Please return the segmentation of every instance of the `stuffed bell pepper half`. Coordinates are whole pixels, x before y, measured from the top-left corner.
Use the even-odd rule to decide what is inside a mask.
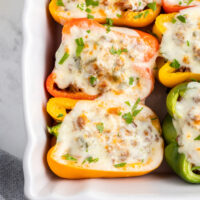
[[[167,145],[165,149],[165,157],[168,164],[169,164],[176,174],[186,181],[192,183],[200,183],[200,83],[195,81],[187,83],[183,83],[177,86],[171,90],[167,97],[167,108],[169,113],[166,117],[163,123],[163,134]]]
[[[93,20],[85,19],[74,19],[67,22],[63,29],[62,42],[56,54],[56,61],[54,70],[47,79],[46,84],[46,88],[51,95],[55,97],[63,97],[75,99],[83,99],[92,100],[108,92],[118,95],[124,94],[135,99],[139,98],[143,99],[149,95],[153,88],[154,84],[154,79],[152,71],[159,49],[159,44],[156,38],[151,35],[141,31],[126,28],[112,27],[106,27]]]
[[[50,12],[54,19],[59,23],[63,25],[70,19],[75,18],[84,18],[93,19],[101,23],[108,23],[108,25],[111,25],[108,19],[113,21],[113,24],[118,25],[134,27],[143,27],[151,24],[159,13],[161,9],[161,4],[160,0],[75,0],[77,1],[71,0],[51,0],[49,7]]]
[[[165,12],[168,13],[178,12],[183,9],[191,7],[199,6],[200,5],[200,1],[198,0],[182,0],[176,1],[178,0],[162,0],[162,5]]]
[[[160,55],[163,59],[163,65],[159,69],[158,73],[158,77],[161,83],[168,87],[173,87],[180,83],[193,79],[200,80],[200,42],[199,44],[200,36],[200,25],[199,27],[200,19],[200,7],[196,7],[188,8],[180,11],[179,13],[162,14],[157,17],[153,28],[153,32],[159,37],[161,41],[160,48]]]
[[[163,143],[159,121],[157,116],[149,108],[142,104],[139,99],[131,101],[123,98],[114,98],[109,99],[102,97],[97,100],[76,100],[65,98],[51,98],[47,104],[47,112],[56,120],[58,124],[52,127],[48,127],[48,131],[56,137],[56,142],[49,151],[47,157],[48,164],[51,170],[59,177],[70,179],[93,178],[104,177],[108,178],[117,177],[139,176],[150,172],[159,166],[163,158]]]

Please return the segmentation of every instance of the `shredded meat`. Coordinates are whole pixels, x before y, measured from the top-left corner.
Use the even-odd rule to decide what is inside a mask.
[[[67,91],[74,93],[81,92],[83,91],[78,87],[76,86],[78,85],[74,84],[72,85],[71,83],[67,89]]]
[[[178,72],[190,72],[191,71],[189,67],[183,66],[180,67],[180,68],[175,71]]]
[[[128,150],[123,152],[120,154],[120,160],[123,161],[127,160],[127,159],[129,155],[129,151]]]
[[[80,129],[83,129],[85,124],[86,124],[86,118],[83,116],[79,116],[77,119],[77,124]]]
[[[120,0],[118,1],[114,4],[115,6],[120,8],[121,11],[125,11],[133,9],[132,8],[132,6],[128,0]]]
[[[199,48],[196,46],[194,46],[193,49],[193,53],[195,58],[199,61],[200,61],[200,48]]]

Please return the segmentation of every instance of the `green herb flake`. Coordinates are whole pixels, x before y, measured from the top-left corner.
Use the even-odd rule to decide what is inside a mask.
[[[82,12],[84,9],[84,4],[82,2],[81,4],[77,4],[77,8],[79,8]]]
[[[190,44],[190,43],[187,39],[187,45],[189,48]]]
[[[116,14],[117,17],[120,18],[123,16],[120,14]]]
[[[119,112],[118,115],[121,116],[122,112]]]
[[[132,108],[132,112],[134,112],[134,111],[137,107],[140,101],[140,98],[138,98]]]
[[[86,6],[89,7],[87,6],[91,6],[95,7],[99,5],[99,1],[89,0],[85,0]]]
[[[85,31],[89,34],[91,31],[92,30],[89,30]]]
[[[69,56],[69,55],[66,51],[65,53],[61,59],[60,58],[59,64],[61,65],[66,61]]]
[[[176,23],[176,19],[174,18],[173,17],[171,21],[174,25]]]
[[[194,0],[189,0],[187,4],[187,5],[191,4]]]
[[[149,10],[146,10],[144,14],[144,18],[146,18],[149,13]]]
[[[94,163],[98,162],[99,158],[94,158],[94,159],[90,156],[91,157],[87,157],[82,163],[83,164],[87,161],[89,163],[95,162]]]
[[[104,125],[101,121],[101,123],[98,123],[96,126],[97,130],[101,133],[102,133],[104,129]]]
[[[89,14],[87,16],[88,19],[94,19],[94,16]]]
[[[177,69],[181,66],[180,65],[179,63],[175,58],[170,64],[171,67]]]
[[[97,79],[96,77],[92,76],[90,76],[89,80],[91,85],[94,86]]]
[[[106,24],[110,26],[114,25],[113,24],[113,20],[110,18],[106,18]]]
[[[56,3],[57,6],[65,6],[62,0],[57,0]]]
[[[183,2],[179,1],[179,5],[182,5],[182,3]]]
[[[123,167],[127,164],[125,163],[118,163],[120,164],[115,164],[114,167],[118,168]]]
[[[134,19],[138,19],[142,17],[143,15],[143,13],[140,13],[136,15],[135,14]]]
[[[76,52],[76,56],[79,57],[80,57],[80,55],[84,47],[84,45],[83,38],[77,38],[75,41],[77,45]]]
[[[193,139],[196,140],[200,140],[200,135],[195,138]]]
[[[148,3],[147,6],[154,11],[157,9],[156,2],[151,2],[153,3]]]
[[[140,1],[138,5],[141,6],[142,3]]]
[[[131,124],[133,120],[133,117],[131,113],[129,112],[124,114],[123,113],[122,117],[125,121],[127,124]]]
[[[71,155],[67,153],[68,154],[63,155],[63,156],[66,160],[77,161],[77,159],[72,156]]]
[[[91,13],[93,11],[91,9],[87,8],[84,10],[88,13]]]
[[[57,115],[57,119],[58,118],[65,116],[61,113]]]
[[[134,110],[132,114],[133,117],[137,116],[143,109],[143,106],[142,108]]]
[[[177,19],[183,23],[186,23],[186,19],[183,15],[179,15],[178,17],[177,15]]]
[[[128,106],[132,106],[131,105],[129,101],[125,101],[125,102]]]
[[[122,52],[128,52],[128,50],[126,49],[117,49],[119,50],[115,49],[114,49],[113,45],[111,49],[110,48],[110,53],[114,55],[117,54],[117,55],[121,55]]]
[[[129,85],[133,85],[134,79],[134,77],[130,77],[129,80]]]

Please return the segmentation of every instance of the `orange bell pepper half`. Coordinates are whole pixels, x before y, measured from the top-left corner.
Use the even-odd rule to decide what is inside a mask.
[[[176,5],[170,4],[168,0],[162,0],[162,5],[165,12],[168,13],[178,12],[183,9],[191,7],[195,7],[190,5],[184,6],[178,5],[179,1],[178,0]]]
[[[56,76],[56,75],[53,71],[48,77],[46,81],[46,88],[47,90],[52,96],[57,97],[61,97],[84,100],[92,100],[98,97],[100,95],[92,95],[88,94],[85,92],[76,92],[74,93],[66,90],[62,90],[57,87],[55,82]],[[91,29],[89,30],[104,29],[106,32],[106,27],[93,20],[85,19],[72,19],[67,22],[63,28],[62,35],[63,33],[63,37],[70,37],[71,31],[72,26],[76,26],[84,30],[86,30]],[[147,33],[137,30],[132,30],[135,32],[140,36],[126,35],[126,37],[134,38],[134,40],[136,36],[139,40],[143,40],[146,45],[150,47],[148,52],[145,54],[144,58],[144,62],[147,62],[154,57],[157,53],[159,48],[159,44],[157,39],[151,35]],[[134,68],[137,73],[141,76],[145,76],[145,78],[150,78],[152,81],[152,90],[153,88],[153,82],[154,80],[153,75],[150,68],[143,68],[139,66],[135,66],[133,65]],[[118,32],[115,30],[110,30],[117,34],[124,35],[124,37],[126,33]],[[132,31],[131,28],[130,31]]]
[[[106,178],[125,177],[140,176],[148,173],[152,171],[158,167],[162,161],[163,155],[163,149],[164,145],[162,139],[153,149],[151,155],[145,163],[141,162],[131,163],[127,164],[113,171],[109,170],[108,171],[104,170],[98,170],[86,167],[82,167],[81,165],[77,165],[73,157],[67,160],[63,157],[57,156],[57,151],[61,142],[59,139],[55,144],[55,136],[52,142],[55,145],[48,151],[47,156],[47,161],[50,168],[56,175],[62,178],[72,179],[93,178],[99,178],[103,177]],[[57,119],[56,115],[59,113],[64,113],[63,109],[67,109],[71,110],[75,106],[78,101],[70,99],[64,98],[51,98],[47,104],[47,110],[50,115],[55,119]],[[151,119],[153,125],[160,135],[161,129],[158,117],[152,112],[152,113],[147,116],[146,117]],[[66,116],[66,111],[65,113],[62,117]],[[142,122],[144,119],[142,116],[141,118]]]
[[[144,27],[152,23],[160,12],[161,8],[161,6],[157,4],[155,9],[153,10],[149,8],[138,12],[132,11],[123,11],[120,17],[115,16],[117,17],[112,18],[114,26],[115,25],[121,26],[140,27]],[[61,6],[57,5],[57,0],[51,0],[50,4],[49,5],[49,9],[52,16],[57,22],[63,25],[69,20],[76,17],[71,17],[71,13],[70,10],[66,11],[65,12],[64,6]],[[106,14],[103,9],[99,9],[98,17],[100,15],[102,16],[97,18],[96,18],[94,13],[94,20],[95,20],[100,23],[106,23],[106,18],[109,18]],[[90,14],[93,15],[93,10]],[[84,17],[83,18],[87,18],[87,15]],[[80,18],[82,17],[78,17],[76,18]],[[84,13],[84,11],[81,12]]]

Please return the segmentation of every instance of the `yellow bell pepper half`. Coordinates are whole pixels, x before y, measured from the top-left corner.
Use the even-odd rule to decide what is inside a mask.
[[[158,78],[160,82],[164,85],[168,87],[173,87],[180,83],[194,79],[196,80],[200,80],[200,74],[198,74],[190,72],[177,72],[175,68],[172,68],[170,65],[170,61],[166,62],[161,66],[158,72]],[[153,27],[153,33],[157,35],[160,41],[161,41],[163,33],[168,29],[165,27],[165,23],[171,21],[177,13],[171,13],[169,14],[160,14],[156,19],[155,23]]]
[[[75,106],[78,101],[78,100],[71,99],[67,98],[57,97],[59,98],[53,98],[49,99],[48,103],[47,104],[47,111],[51,117],[57,121],[62,121],[64,118],[67,112],[66,111],[68,108],[69,110],[71,109]]]

